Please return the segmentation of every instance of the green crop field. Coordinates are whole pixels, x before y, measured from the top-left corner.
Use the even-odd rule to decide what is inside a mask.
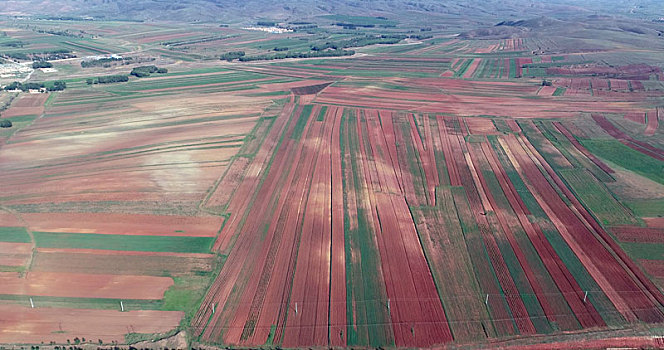
[[[210,252],[210,247],[213,241],[212,237],[191,237],[169,236],[146,236],[124,235],[98,234],[65,233],[45,232],[34,232],[35,239],[37,247],[50,248],[100,249],[105,250],[119,250],[153,252],[205,253]]]

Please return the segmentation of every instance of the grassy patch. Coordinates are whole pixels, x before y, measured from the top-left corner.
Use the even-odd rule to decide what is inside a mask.
[[[659,198],[655,199],[648,199],[640,200],[626,201],[625,203],[637,216],[644,217],[660,217],[664,216],[664,198]]]
[[[302,134],[310,116],[314,105],[305,105],[303,108],[301,113],[292,132],[291,137],[293,139],[299,140]]]
[[[624,242],[620,244],[626,252],[632,257],[636,259],[643,259],[664,260],[664,244],[660,243],[642,243],[628,242]]]
[[[317,117],[317,121],[324,121],[324,117],[327,111],[328,106],[322,106]]]
[[[54,248],[67,248],[90,249],[134,251],[163,252],[196,253],[208,253],[215,237],[192,237],[158,236],[120,235],[94,234],[64,233],[38,232],[34,232],[37,247]]]
[[[557,87],[552,96],[562,96],[566,92],[566,88],[561,87]]]
[[[587,140],[580,140],[583,145],[592,153],[603,159],[618,165],[659,183],[664,184],[664,162],[652,158],[628,147],[616,140],[591,139]]]
[[[558,171],[574,192],[577,197],[597,218],[603,225],[611,226],[622,225],[638,225],[635,217],[612,196],[610,192],[593,177],[590,173],[583,169],[563,169]]]
[[[25,228],[21,227],[0,227],[0,242],[25,243],[30,243],[30,238]]]
[[[188,276],[174,277],[174,285],[169,288],[164,294],[164,300],[162,310],[171,311],[184,311],[186,315],[191,316],[197,311],[203,296],[211,278],[207,275],[201,276],[194,275]]]

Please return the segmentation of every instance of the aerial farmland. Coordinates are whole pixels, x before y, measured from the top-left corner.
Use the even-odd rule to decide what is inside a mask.
[[[432,2],[358,5],[343,1],[317,6],[304,0],[280,7],[251,0],[242,8],[197,1],[178,7],[142,0],[135,7],[67,0],[25,0],[0,5],[0,348],[54,349],[167,348],[175,349],[340,348],[559,349],[664,348],[664,54],[663,23],[655,5],[632,8],[611,2],[573,6],[562,0],[527,8],[525,0],[486,12],[478,1],[453,1],[442,7]]]

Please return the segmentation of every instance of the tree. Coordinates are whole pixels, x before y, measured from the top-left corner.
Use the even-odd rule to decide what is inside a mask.
[[[55,81],[52,87],[50,87],[46,90],[51,91],[61,91],[65,89],[66,87],[66,82],[64,81]]]
[[[33,70],[34,69],[45,68],[51,68],[53,67],[52,63],[49,62],[44,60],[40,60],[38,61],[34,61],[32,65]]]
[[[149,74],[155,73],[159,73],[159,69],[161,69],[154,65],[150,65],[148,66],[141,66],[133,68],[130,74],[137,77],[147,77],[151,75]]]
[[[2,119],[4,120],[0,121],[0,127],[3,128],[11,128],[13,125],[11,121],[7,119]]]

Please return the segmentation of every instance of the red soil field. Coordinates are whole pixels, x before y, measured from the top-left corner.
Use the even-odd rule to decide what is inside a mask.
[[[648,227],[657,228],[664,228],[664,217],[646,217],[642,219],[646,222],[646,223]]]
[[[590,81],[591,85],[593,89],[597,89],[608,90],[609,88],[609,82],[607,79],[591,78]]]
[[[121,312],[112,310],[69,309],[57,308],[43,308],[38,305],[33,309],[28,306],[10,305],[0,305],[0,339],[0,343],[36,344],[53,342],[64,343],[76,337],[85,338],[96,343],[99,338],[105,343],[109,343],[113,341],[124,342],[124,335],[129,332],[142,333],[164,333],[176,328],[185,313],[178,311],[164,311],[142,310]]]
[[[609,79],[611,88],[611,90],[618,91],[625,91],[629,90],[629,84],[627,80],[619,79]]]
[[[316,106],[303,130],[300,143],[287,136],[293,132],[294,122],[285,131],[286,139],[275,155],[274,163],[257,195],[258,200],[248,209],[247,216],[265,219],[248,221],[244,224],[233,220],[233,214],[225,226],[218,247],[222,248],[234,232],[240,235],[230,253],[228,261],[215,283],[194,320],[194,325],[213,317],[206,329],[201,331],[203,339],[217,339],[223,330],[223,343],[257,345],[264,343],[271,325],[277,325],[275,339],[288,347],[332,344],[342,346],[346,344],[345,285],[345,254],[343,228],[343,200],[339,140],[342,109],[329,106],[323,123],[314,118],[319,111]],[[438,344],[451,340],[447,322],[404,198],[373,192],[382,189],[400,190],[398,176],[384,163],[394,161],[385,138],[390,136],[392,114],[366,110],[367,124],[357,122],[358,131],[368,143],[360,152],[374,155],[362,164],[368,171],[367,185],[371,186],[370,198],[376,204],[375,221],[378,237],[388,297],[391,301],[392,324],[397,344],[416,346]],[[287,106],[278,120],[289,118],[292,107]],[[262,240],[253,233],[265,226],[267,230]],[[229,208],[247,198],[234,196]],[[254,181],[248,176],[239,188]],[[211,303],[216,304],[219,312],[212,314]],[[293,115],[299,116],[303,108],[298,108]],[[414,295],[422,301],[411,301]],[[231,291],[233,284],[238,292]]]
[[[644,112],[631,112],[626,114],[625,115],[625,119],[642,124],[646,125],[646,113]]]
[[[445,77],[449,78],[454,76],[454,71],[448,70],[447,70],[444,72],[439,76],[444,77]]]
[[[471,134],[487,135],[498,134],[498,132],[495,127],[491,119],[485,118],[464,118],[464,122],[468,127]]]
[[[163,299],[163,293],[173,284],[173,280],[168,277],[138,276],[122,275],[82,274],[64,273],[30,272],[24,278],[19,277],[15,272],[0,272],[0,294],[45,296],[91,298],[138,299]]]
[[[531,99],[518,97],[518,95],[535,95],[540,87],[513,82],[485,82],[466,80],[438,79],[424,78],[420,79],[402,79],[398,82],[420,88],[437,88],[454,91],[454,95],[437,93],[433,91],[422,93],[407,91],[396,91],[377,88],[338,86],[331,86],[327,88],[316,97],[315,102],[339,105],[353,105],[381,109],[414,110],[426,113],[447,113],[465,116],[472,115],[496,115],[523,118],[573,117],[578,115],[579,111],[625,114],[639,108],[641,103],[636,96],[628,97],[629,102],[614,103],[599,100],[590,94],[590,90],[567,90],[569,94],[582,93],[584,94],[563,100],[556,98],[541,98],[536,105]],[[477,96],[480,94],[489,96]]]
[[[48,97],[48,94],[38,93],[40,94],[23,94],[15,101],[11,105],[7,110],[2,113],[2,118],[10,118],[15,116],[32,115],[36,115],[38,116],[44,113],[44,103]]]
[[[205,206],[209,208],[220,208],[227,205],[232,196],[233,193],[242,179],[250,161],[247,157],[239,157],[234,160],[213,192],[205,203]]]
[[[544,86],[538,91],[537,95],[546,96],[552,96],[554,92],[555,92],[557,88],[553,86]]]
[[[96,213],[23,213],[22,217],[32,231],[55,232],[115,234],[140,235],[183,236],[214,237],[222,224],[220,218],[215,216],[204,216],[200,217],[190,216],[148,215],[132,214]]]
[[[480,58],[475,58],[468,68],[467,69],[463,76],[463,78],[472,78],[477,68],[481,62],[483,60]]]
[[[11,266],[22,266],[26,264],[29,259],[32,252],[32,244],[28,243],[20,243],[0,242],[0,265]]]
[[[639,262],[643,267],[646,271],[648,273],[653,276],[657,278],[664,278],[664,261],[662,260],[645,260],[641,259],[643,260],[639,260]]]
[[[644,132],[644,135],[650,136],[654,135],[658,128],[658,109],[654,110],[649,110],[647,113],[647,124],[646,128]]]
[[[13,214],[4,212],[0,212],[0,227],[16,227],[23,226],[23,223]]]
[[[616,227],[612,227],[611,230],[618,238],[620,240],[626,242],[633,242],[656,243],[664,243],[664,228],[641,227],[631,226],[620,226]]]
[[[661,74],[662,72],[661,68],[642,64],[633,64],[635,65],[630,65],[614,67],[604,66],[579,66],[553,67],[547,68],[547,74],[554,75],[573,75],[577,76],[582,75],[591,76],[607,76],[618,77],[625,79],[648,80],[651,74]]]

